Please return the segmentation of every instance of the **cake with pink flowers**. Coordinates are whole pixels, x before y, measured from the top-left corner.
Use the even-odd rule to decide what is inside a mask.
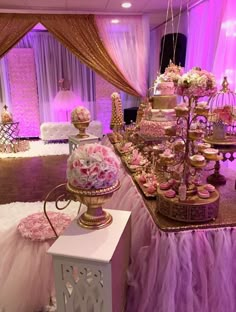
[[[165,129],[174,126],[176,123],[176,114],[174,109],[172,108],[153,108],[153,105],[150,103],[144,115],[144,120],[143,118],[139,125],[140,127],[140,134],[146,137],[150,138],[163,137],[165,134]],[[175,101],[175,105],[176,107],[176,103]]]
[[[169,65],[165,70],[163,74],[157,76],[157,78],[154,83],[154,92],[153,96],[149,99],[150,103],[147,114],[140,124],[140,133],[145,136],[150,137],[163,137],[165,134],[165,129],[174,126],[176,123],[176,117],[175,108],[177,104],[177,96],[175,95],[175,91],[179,80],[182,74],[182,68],[173,64],[171,61]]]

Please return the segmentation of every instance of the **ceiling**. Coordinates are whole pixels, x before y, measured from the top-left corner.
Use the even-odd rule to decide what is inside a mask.
[[[136,14],[145,13],[150,15],[151,25],[155,26],[165,21],[168,0],[129,0],[132,4],[132,7],[128,9],[123,9],[120,4],[128,0],[55,0],[0,0],[0,12],[36,13],[87,13],[114,14]],[[169,0],[169,2],[173,4],[173,9],[176,14],[181,4],[185,7],[187,2],[191,4],[197,0]]]

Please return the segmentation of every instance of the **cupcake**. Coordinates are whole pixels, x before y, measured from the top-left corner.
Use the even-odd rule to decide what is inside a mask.
[[[216,160],[218,155],[219,151],[218,149],[210,148],[206,148],[208,149],[204,149],[203,154],[207,160]]]
[[[160,161],[164,164],[168,164],[172,163],[174,159],[174,155],[171,150],[167,149],[164,151],[165,152],[159,155],[160,157]]]
[[[189,137],[191,140],[195,140],[199,139],[203,136],[204,132],[202,130],[198,129],[191,129],[188,131]]]
[[[157,155],[158,155],[164,152],[165,150],[165,146],[162,144],[156,144],[158,145],[154,145],[152,148],[152,149],[156,156]]]
[[[189,112],[189,108],[187,107],[186,103],[182,103],[177,106],[175,108],[176,117],[188,117]]]
[[[173,147],[175,152],[182,152],[184,150],[185,146],[185,144],[183,140],[179,140],[175,142]]]
[[[192,166],[196,167],[203,166],[205,163],[205,157],[201,155],[192,155],[194,156],[190,156],[190,162]]]
[[[171,136],[175,136],[176,135],[177,127],[173,125],[171,126],[167,126],[163,129],[165,130],[165,135]]]
[[[207,118],[209,111],[208,103],[206,102],[198,102],[195,108],[195,113],[198,115],[206,116]]]
[[[211,145],[208,143],[198,143],[197,146],[198,152],[202,152],[206,149],[211,148]]]

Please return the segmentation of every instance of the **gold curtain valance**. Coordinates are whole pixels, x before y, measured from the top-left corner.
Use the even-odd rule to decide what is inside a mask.
[[[91,68],[109,82],[121,90],[135,96],[141,96],[129,84],[109,55],[104,46],[100,38],[95,21],[94,15],[84,15],[54,14],[43,15],[41,14],[2,14],[0,16],[0,58],[6,53],[29,31],[39,22],[45,26],[56,38],[84,63]]]
[[[1,58],[18,42],[24,37],[26,33],[30,31],[38,22],[38,18],[37,17],[33,15],[23,14],[8,14],[0,13],[0,58]]]

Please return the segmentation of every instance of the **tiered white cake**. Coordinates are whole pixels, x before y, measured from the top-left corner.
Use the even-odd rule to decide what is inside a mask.
[[[166,69],[164,74],[158,76],[154,84],[154,94],[149,100],[150,103],[148,107],[144,118],[140,124],[140,133],[145,136],[150,137],[163,137],[165,134],[165,128],[172,126],[176,124],[176,119],[175,108],[177,104],[177,97],[175,94],[175,87],[179,78],[181,74],[181,67],[177,66],[171,63]]]

